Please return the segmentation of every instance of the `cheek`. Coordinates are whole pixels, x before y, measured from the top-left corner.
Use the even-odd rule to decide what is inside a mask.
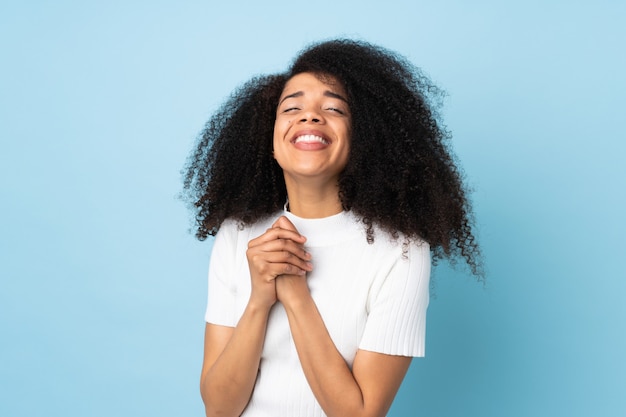
[[[276,146],[279,142],[280,132],[280,125],[278,121],[276,121],[274,125],[273,133],[272,146],[272,147],[273,152],[276,148]]]
[[[350,158],[350,156],[352,145],[352,139],[348,130],[348,137],[347,135],[348,140],[346,142],[343,150],[342,151],[341,159],[342,165],[342,169],[346,167]]]
[[[274,125],[273,136],[273,150],[282,143],[284,142],[291,125],[291,120],[276,120]]]
[[[272,147],[272,158],[276,160],[278,164],[282,167],[281,161],[284,153],[284,144],[279,133],[275,130],[274,133]]]
[[[291,121],[282,119],[283,120],[276,120],[274,124],[274,138],[275,140],[282,139],[286,133],[290,126]]]
[[[346,167],[350,158],[349,159],[350,153],[350,148],[348,147],[347,146],[342,155],[340,166],[341,165],[342,171]]]

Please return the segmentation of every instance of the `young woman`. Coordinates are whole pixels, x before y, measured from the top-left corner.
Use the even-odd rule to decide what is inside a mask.
[[[210,119],[186,168],[185,193],[195,209],[199,238],[216,235],[211,257],[201,389],[207,416],[385,416],[413,357],[423,356],[431,259],[462,257],[476,275],[480,274],[479,251],[470,226],[471,213],[458,170],[445,144],[446,134],[439,123],[433,104],[439,91],[408,62],[383,48],[351,40],[337,40],[314,45],[300,54],[285,74],[255,78],[243,87]]]

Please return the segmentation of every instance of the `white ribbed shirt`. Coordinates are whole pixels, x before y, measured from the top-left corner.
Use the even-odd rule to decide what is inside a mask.
[[[323,219],[303,219],[285,211],[251,226],[242,228],[234,221],[226,221],[219,230],[214,242],[209,269],[208,303],[205,318],[207,322],[219,325],[235,327],[249,299],[251,287],[246,252],[248,242],[264,233],[280,215],[285,215],[307,239],[305,247],[312,255],[313,271],[307,274],[307,280],[312,296],[335,345],[351,368],[358,349],[393,355],[412,356],[424,356],[426,312],[429,298],[430,256],[429,245],[425,242],[407,244],[402,236],[396,241],[378,229],[373,244],[367,244],[364,225],[348,211]],[[325,416],[309,387],[301,367],[291,334],[286,313],[282,305],[277,302],[270,313],[257,381],[249,403],[242,415],[246,417],[317,417]]]

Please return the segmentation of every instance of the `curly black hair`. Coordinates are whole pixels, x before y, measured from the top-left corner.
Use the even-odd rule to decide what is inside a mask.
[[[453,261],[460,255],[475,275],[482,277],[480,249],[472,231],[472,210],[462,179],[462,174],[448,145],[449,134],[440,122],[437,110],[444,94],[419,69],[394,52],[362,41],[340,39],[315,44],[302,51],[286,73],[254,78],[236,91],[207,123],[185,168],[183,196],[193,208],[197,224],[196,236],[201,240],[216,234],[224,219],[233,218],[244,224],[251,224],[282,209],[287,197],[282,170],[272,156],[273,131],[277,105],[286,82],[296,74],[307,72],[323,77],[333,77],[342,84],[346,92],[352,118],[351,143],[348,162],[339,179],[339,196],[345,210],[349,210],[363,220],[369,242],[373,241],[375,225],[397,239],[401,234],[408,239],[423,239],[430,244],[434,260],[445,257]]]

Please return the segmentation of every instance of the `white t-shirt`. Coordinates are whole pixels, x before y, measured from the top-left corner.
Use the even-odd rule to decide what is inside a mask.
[[[285,211],[248,227],[241,229],[235,221],[225,221],[215,239],[209,270],[208,304],[205,319],[212,324],[235,327],[249,299],[251,287],[246,253],[248,242],[264,233],[280,215],[285,215],[306,238],[305,249],[312,254],[313,271],[307,274],[307,280],[312,296],[335,345],[351,368],[358,349],[403,356],[424,356],[426,312],[429,298],[430,256],[429,245],[425,242],[407,244],[402,236],[394,240],[385,233],[377,229],[373,244],[367,244],[364,225],[348,211],[323,219],[303,219]],[[257,381],[249,403],[242,415],[247,417],[324,416],[304,376],[293,341],[284,307],[277,302],[270,313]]]

